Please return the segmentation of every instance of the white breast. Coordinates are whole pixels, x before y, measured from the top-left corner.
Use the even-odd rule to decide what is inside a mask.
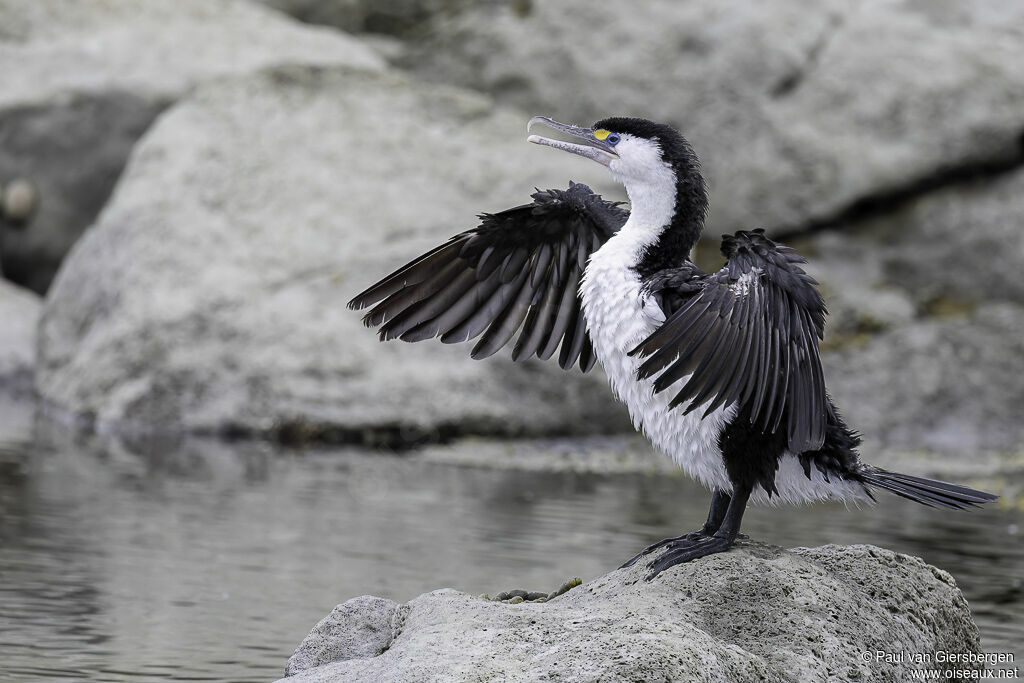
[[[616,397],[625,403],[635,424],[657,447],[708,488],[731,492],[733,487],[726,472],[717,439],[723,428],[735,416],[735,406],[718,409],[702,420],[703,407],[683,416],[685,407],[667,408],[676,393],[671,387],[658,395],[652,390],[655,377],[637,381],[637,369],[644,360],[626,355],[665,321],[657,302],[641,297],[641,283],[634,269],[646,247],[656,243],[663,227],[671,223],[675,209],[676,190],[674,170],[662,159],[657,143],[623,134],[617,147],[620,158],[608,165],[613,177],[624,185],[630,200],[631,214],[625,225],[591,257],[580,288],[584,313],[597,358],[602,363]],[[816,469],[808,480],[795,456],[786,453],[781,459],[775,482],[779,495],[769,499],[762,487],[755,487],[750,502],[804,502],[821,498],[864,499],[863,489],[849,482],[825,482]],[[734,289],[739,294],[746,294],[754,284],[756,272],[735,282]],[[682,387],[687,379],[682,378],[677,386]]]
[[[631,266],[636,263],[643,241],[635,231],[624,228],[591,257],[581,285],[583,308],[597,357],[606,371],[614,394],[626,404],[635,426],[643,432],[659,450],[673,459],[686,471],[711,489],[731,491],[732,486],[726,473],[718,443],[719,434],[736,410],[731,407],[716,410],[704,420],[700,409],[684,416],[682,406],[670,411],[668,406],[674,395],[671,388],[659,394],[653,392],[654,377],[637,381],[637,370],[643,359],[626,355],[664,321],[664,315],[655,301],[642,297],[639,277]]]
[[[664,322],[664,315],[656,301],[642,295],[639,277],[633,268],[645,243],[650,238],[628,224],[591,257],[580,288],[584,313],[597,358],[605,369],[615,396],[627,405],[633,422],[661,452],[670,457],[690,475],[712,490],[732,491],[732,485],[725,468],[718,442],[720,431],[735,417],[736,406],[721,407],[702,420],[703,407],[684,416],[685,406],[668,409],[675,392],[671,387],[659,394],[654,394],[653,383],[658,375],[645,380],[637,380],[637,371],[643,359],[626,355]],[[851,502],[869,501],[862,487],[851,482],[826,481],[814,468],[810,479],[806,477],[796,457],[787,453],[781,457],[775,482],[779,495],[769,498],[763,489],[756,487],[749,498],[752,503],[800,503],[831,498]],[[735,286],[745,291],[751,284],[741,279]],[[682,377],[676,386],[682,387],[687,379]]]

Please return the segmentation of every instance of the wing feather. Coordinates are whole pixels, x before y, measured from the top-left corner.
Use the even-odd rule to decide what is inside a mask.
[[[571,303],[579,297],[576,291],[578,287],[578,277],[576,269],[564,266],[566,275],[561,294],[561,299],[551,331],[546,344],[539,354],[540,358],[546,360],[552,356],[566,334],[570,324],[574,319],[573,315],[578,307]]]
[[[352,300],[349,305],[353,308],[363,308],[375,302],[390,296],[410,285],[419,283],[432,276],[437,272],[438,264],[443,264],[449,262],[453,252],[457,253],[461,248],[460,235],[418,257],[365,291]]]
[[[581,353],[587,337],[586,321],[581,307],[573,307],[573,319],[566,332],[559,356],[559,365],[564,369],[568,369],[575,364]],[[577,283],[582,273],[578,265],[574,270],[577,274],[575,278]]]
[[[486,358],[500,350],[514,335],[528,312],[533,291],[528,282],[528,271],[521,270],[518,277],[513,281],[513,289],[517,290],[515,296],[500,315],[491,323],[471,352],[471,357],[475,359]]]
[[[556,274],[555,269],[551,266],[552,250],[547,245],[538,258],[545,263],[542,267],[539,263],[531,273],[531,282],[539,298],[531,308],[524,323],[523,331],[513,349],[512,358],[516,360],[536,354],[546,339],[552,322],[559,291],[557,283],[552,281]],[[543,270],[542,277],[536,275]]]
[[[798,266],[805,261],[790,249],[775,244],[760,231],[742,232],[723,238],[723,251],[729,260],[719,272],[696,277],[691,263],[677,273],[660,273],[651,279],[656,285],[650,292],[659,302],[679,302],[674,310],[665,310],[666,321],[629,353],[645,359],[638,369],[638,378],[654,378],[652,388],[656,393],[672,387],[676,392],[669,405],[688,413],[703,407],[704,418],[721,407],[739,405],[750,415],[751,424],[768,433],[785,432],[790,450],[795,453],[819,448],[824,440],[826,419],[829,409],[818,349],[826,308],[811,278]]]
[[[535,356],[546,360],[561,346],[558,363],[566,369],[577,363],[586,371],[595,363],[578,292],[580,280],[591,254],[622,226],[629,214],[617,204],[603,200],[585,185],[572,183],[567,190],[539,191],[533,195],[534,202],[494,214],[482,214],[479,227],[462,233],[411,261],[350,300],[350,308],[374,307],[362,318],[368,327],[378,327],[381,340],[399,339],[414,342],[439,336],[444,344],[480,338],[470,354],[476,359],[492,355],[518,336],[513,348],[513,359]]]

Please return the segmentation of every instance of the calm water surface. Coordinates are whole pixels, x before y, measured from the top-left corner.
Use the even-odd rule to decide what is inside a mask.
[[[701,523],[709,495],[683,477],[545,474],[458,467],[354,449],[311,452],[280,451],[261,444],[202,442],[131,445],[109,439],[77,437],[41,424],[29,429],[0,420],[0,681],[67,680],[114,681],[165,680],[262,681],[277,679],[297,642],[338,602],[367,592],[403,601],[434,588],[452,586],[475,594],[519,587],[549,591],[576,574],[587,580],[612,569],[649,541]],[[829,505],[800,509],[751,509],[743,529],[755,538],[785,546],[830,543],[872,543],[920,556],[954,574],[970,602],[988,649],[1024,655],[1024,557],[1021,514],[995,510],[948,515],[888,497],[876,509],[855,511]]]

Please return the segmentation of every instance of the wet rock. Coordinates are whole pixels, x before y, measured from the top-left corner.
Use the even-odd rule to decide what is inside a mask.
[[[36,348],[36,330],[41,308],[41,300],[38,295],[13,285],[0,277],[0,390],[9,393],[21,394],[31,391]]]
[[[22,232],[4,231],[2,250],[6,275],[41,292],[48,285],[63,255],[104,204],[134,144],[159,112],[197,84],[214,78],[284,64],[342,65],[379,70],[383,62],[369,49],[341,33],[299,25],[277,13],[249,3],[234,0],[212,3],[201,0],[183,0],[170,3],[90,0],[39,0],[0,3],[0,128],[0,183],[19,177],[30,179],[39,191],[39,209]]]
[[[400,606],[380,599],[357,598],[335,609],[346,612],[347,632],[336,635],[330,657],[305,658],[311,644],[326,653],[319,625],[288,664],[288,683],[359,681],[500,680],[545,680],[802,681],[850,680],[909,681],[913,664],[880,661],[864,652],[980,653],[979,636],[964,599],[950,575],[918,559],[869,546],[830,546],[784,550],[755,543],[743,543],[736,550],[672,568],[650,583],[641,580],[647,569],[639,565],[603,576],[548,602],[512,604],[488,601],[449,589],[431,592]],[[391,616],[404,608],[404,615],[382,652],[374,624],[397,623]],[[365,629],[373,636],[353,645],[352,634]]]
[[[583,377],[540,362],[513,364],[503,355],[481,362],[471,361],[467,345],[380,343],[345,302],[374,280],[449,236],[476,224],[476,212],[502,209],[528,198],[534,187],[564,186],[582,170],[578,159],[548,154],[525,142],[523,114],[499,108],[484,96],[415,83],[397,75],[340,70],[292,68],[204,87],[166,113],[139,144],[110,204],[65,262],[48,298],[41,330],[38,390],[57,406],[104,422],[201,431],[254,431],[296,441],[311,439],[413,441],[463,433],[522,434],[605,431],[629,427],[624,411],[614,403],[599,371]]]
[[[711,181],[711,232],[733,231],[742,227],[797,227],[839,214],[858,202],[937,181],[954,170],[978,166],[1004,166],[1021,161],[1020,137],[1024,122],[1024,39],[1024,6],[1012,2],[960,3],[827,1],[810,6],[797,0],[758,5],[638,0],[625,9],[599,8],[584,0],[536,4],[525,14],[508,5],[486,3],[436,23],[403,62],[421,78],[476,88],[533,113],[584,123],[612,114],[636,115],[675,123],[693,141]]]

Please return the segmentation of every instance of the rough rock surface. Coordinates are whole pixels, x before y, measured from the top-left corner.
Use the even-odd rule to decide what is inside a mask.
[[[32,376],[36,352],[36,330],[42,306],[41,299],[35,294],[13,285],[0,277],[0,390],[18,394],[32,390]]]
[[[388,599],[365,595],[350,600],[338,606],[326,617],[318,623],[302,642],[288,662],[286,674],[294,673],[335,661],[376,657],[388,649],[400,631],[408,609]]]
[[[584,123],[611,114],[629,114],[673,122],[691,138],[710,177],[712,194],[710,225],[714,233],[740,228],[796,226],[832,217],[867,197],[885,196],[964,167],[1020,161],[1024,113],[1024,29],[1024,4],[1001,0],[973,3],[938,3],[915,0],[830,0],[811,5],[795,0],[753,6],[704,0],[682,3],[665,0],[637,0],[627,10],[597,9],[585,0],[552,3],[536,2],[526,16],[507,5],[486,3],[435,24],[403,62],[422,78],[480,89],[531,112]]]
[[[744,542],[736,550],[670,569],[651,583],[643,582],[644,566],[609,573],[546,603],[499,604],[452,590],[433,591],[404,604],[364,596],[341,605],[315,628],[288,662],[287,683],[319,683],[349,681],[525,680],[820,681],[848,680],[909,681],[911,665],[864,660],[864,651],[952,652],[979,653],[979,636],[965,601],[950,575],[916,558],[869,546],[782,549]]]
[[[473,363],[467,345],[381,343],[344,304],[359,290],[420,252],[475,224],[477,211],[502,209],[539,187],[562,186],[584,168],[585,160],[545,152],[525,142],[524,115],[495,107],[489,98],[452,89],[419,85],[393,74],[293,68],[204,87],[165,114],[139,144],[108,206],[68,257],[48,297],[41,332],[37,386],[44,397],[62,408],[109,422],[133,422],[167,429],[276,431],[284,438],[357,438],[362,430],[385,430],[396,439],[417,439],[439,431],[506,434],[605,431],[629,426],[623,410],[614,404],[601,374],[567,374],[551,363],[513,364],[503,356]]]
[[[383,63],[371,50],[344,34],[299,24],[278,13],[247,2],[228,0],[212,3],[205,0],[32,0],[0,0],[0,125],[0,184],[19,177],[33,181],[40,193],[40,209],[21,232],[4,231],[2,250],[7,275],[40,291],[47,286],[67,249],[102,208],[134,143],[162,109],[198,83],[223,75],[244,73],[269,66],[291,64],[342,65],[378,70]]]

